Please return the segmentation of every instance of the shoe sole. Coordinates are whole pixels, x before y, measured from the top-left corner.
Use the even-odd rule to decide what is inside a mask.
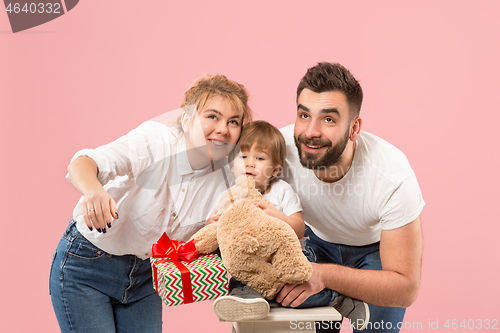
[[[232,322],[253,320],[262,319],[266,317],[270,310],[269,303],[263,298],[246,299],[230,296],[223,296],[223,297],[216,299],[213,304],[213,309],[215,313],[221,321],[228,321]]]
[[[355,328],[358,330],[364,330],[369,322],[370,318],[370,312],[369,307],[367,303],[363,302],[365,307],[366,319],[364,322],[364,325],[360,328]]]

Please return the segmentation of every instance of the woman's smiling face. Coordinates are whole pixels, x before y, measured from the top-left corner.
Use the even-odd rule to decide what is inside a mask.
[[[208,101],[196,114],[195,119],[190,120],[188,115],[183,116],[183,126],[187,135],[187,142],[188,156],[191,156],[190,161],[192,167],[196,169],[201,166],[206,166],[212,160],[218,160],[228,155],[234,147],[240,136],[242,123],[242,115],[228,100],[220,96],[215,96]]]

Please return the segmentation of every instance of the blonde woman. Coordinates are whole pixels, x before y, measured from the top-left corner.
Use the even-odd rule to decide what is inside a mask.
[[[227,156],[239,139],[242,125],[251,120],[251,111],[247,104],[248,94],[243,86],[220,75],[208,76],[198,79],[185,94],[176,127],[156,121],[148,121],[115,141],[96,149],[79,151],[73,158],[68,168],[68,178],[82,196],[73,213],[73,218],[63,235],[54,255],[50,277],[50,289],[53,306],[62,332],[162,332],[162,301],[153,289],[149,257],[152,244],[165,232],[173,239],[186,240],[205,224],[205,218],[215,207],[214,194],[225,190],[227,181],[221,170],[227,163]]]

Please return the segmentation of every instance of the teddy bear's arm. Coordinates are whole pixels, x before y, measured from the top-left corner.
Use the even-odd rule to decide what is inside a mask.
[[[205,254],[214,252],[218,247],[217,235],[217,231],[218,223],[213,223],[204,227],[197,232],[191,239],[194,239],[195,245],[197,250],[201,253]]]

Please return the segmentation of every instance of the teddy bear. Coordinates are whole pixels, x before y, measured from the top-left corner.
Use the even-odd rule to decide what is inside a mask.
[[[217,207],[218,214],[221,214],[217,222],[208,225],[199,230],[192,238],[198,251],[202,253],[210,253],[219,248],[225,267],[232,276],[241,282],[255,289],[267,299],[273,299],[280,282],[298,284],[308,280],[312,274],[312,266],[302,252],[300,243],[293,229],[286,223],[279,219],[268,215],[253,203],[264,199],[255,186],[254,178],[243,175],[236,179],[236,184],[230,188],[223,195]]]

